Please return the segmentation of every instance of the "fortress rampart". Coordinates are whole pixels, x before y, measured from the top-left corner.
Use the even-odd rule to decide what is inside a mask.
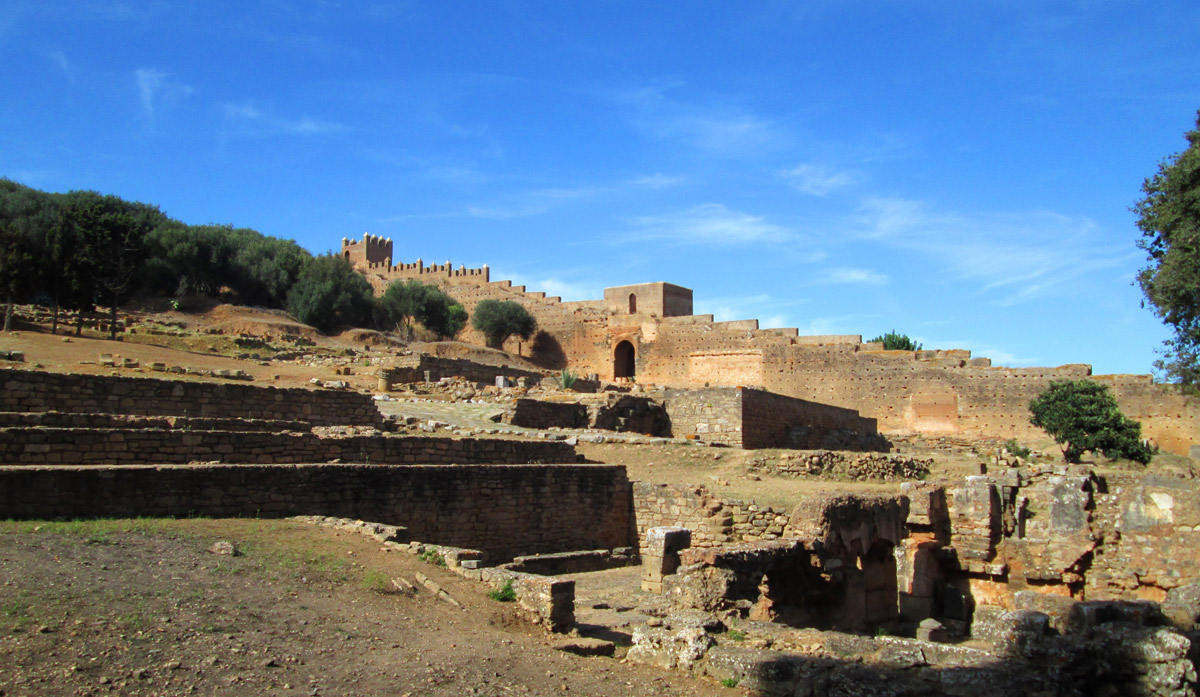
[[[528,357],[548,370],[568,367],[580,374],[596,373],[603,380],[626,380],[677,388],[753,386],[786,396],[858,411],[865,418],[874,419],[881,433],[915,433],[1041,440],[1046,434],[1029,423],[1028,403],[1053,380],[1087,378],[1109,385],[1125,413],[1143,424],[1143,435],[1171,453],[1189,455],[1192,445],[1200,445],[1200,403],[1169,386],[1154,384],[1149,375],[1094,375],[1085,363],[1043,368],[1004,368],[964,350],[884,351],[879,344],[864,343],[860,335],[800,336],[795,328],[761,328],[756,320],[716,322],[711,315],[693,315],[690,290],[662,282],[607,289],[603,300],[568,302],[501,281],[468,275],[445,277],[435,274],[425,279],[443,285],[470,313],[482,299],[511,300],[524,306],[537,318],[540,334],[531,341],[510,340],[505,349]],[[359,267],[380,288],[390,277],[373,268]],[[460,338],[473,343],[483,343],[483,337],[469,327]]]

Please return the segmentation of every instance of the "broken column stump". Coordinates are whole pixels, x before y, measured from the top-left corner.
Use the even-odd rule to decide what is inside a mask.
[[[641,588],[646,591],[661,593],[663,576],[675,573],[679,566],[679,551],[691,546],[691,530],[681,527],[665,526],[648,529],[646,535],[646,551],[642,558],[642,573]]]

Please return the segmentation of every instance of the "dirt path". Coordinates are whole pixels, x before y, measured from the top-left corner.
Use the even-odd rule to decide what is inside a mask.
[[[517,618],[512,607],[486,598],[484,587],[402,553],[386,551],[360,535],[340,534],[292,521],[102,521],[40,524],[0,523],[0,695],[7,697],[74,695],[383,695],[406,696],[596,695],[736,695],[738,691],[682,675],[603,658],[582,658],[548,648],[543,634]],[[437,581],[465,606],[459,609],[420,593],[414,596],[383,592],[395,576],[412,580],[419,570]],[[241,556],[219,556],[205,551],[216,540],[231,540],[244,552]]]

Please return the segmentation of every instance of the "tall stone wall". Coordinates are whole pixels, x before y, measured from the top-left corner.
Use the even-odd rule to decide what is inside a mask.
[[[280,388],[143,378],[55,373],[7,369],[0,371],[0,412],[39,412],[52,411],[78,413],[303,421],[315,426],[348,425],[381,425],[384,419],[368,395],[346,391],[321,391],[298,388]]]
[[[408,527],[412,539],[485,551],[490,561],[504,561],[523,555],[633,546],[635,537],[630,485],[621,466],[426,466],[302,465],[284,466],[221,465],[165,467],[42,467],[0,468],[0,518],[32,519],[198,515],[208,517],[319,515],[361,519]]]

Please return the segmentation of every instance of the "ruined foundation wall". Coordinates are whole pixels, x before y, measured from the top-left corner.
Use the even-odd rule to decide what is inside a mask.
[[[382,424],[383,419],[369,395],[346,391],[321,391],[298,388],[280,388],[143,378],[70,374],[5,369],[0,371],[0,412],[43,412],[50,411],[99,414],[122,414],[148,416],[173,416],[304,421],[314,426]]]
[[[42,467],[0,468],[0,518],[32,519],[198,515],[208,517],[319,515],[356,518],[407,527],[412,539],[485,551],[490,561],[504,561],[520,555],[633,546],[635,541],[629,483],[622,466],[449,466],[293,465],[284,466],[220,465],[164,467]]]
[[[640,551],[646,553],[646,530],[658,527],[683,527],[691,530],[691,546],[704,548],[721,546],[729,543],[771,540],[781,536],[790,518],[786,512],[740,500],[722,500],[702,486],[633,482],[633,497]]]
[[[381,378],[387,381],[389,386],[396,383],[409,383],[425,381],[435,382],[445,378],[461,377],[475,383],[485,385],[494,385],[497,377],[505,377],[515,380],[521,378],[528,380],[530,385],[535,385],[543,379],[543,374],[531,371],[487,365],[468,360],[438,357],[425,354],[417,354],[389,360],[389,365],[381,370]]]

